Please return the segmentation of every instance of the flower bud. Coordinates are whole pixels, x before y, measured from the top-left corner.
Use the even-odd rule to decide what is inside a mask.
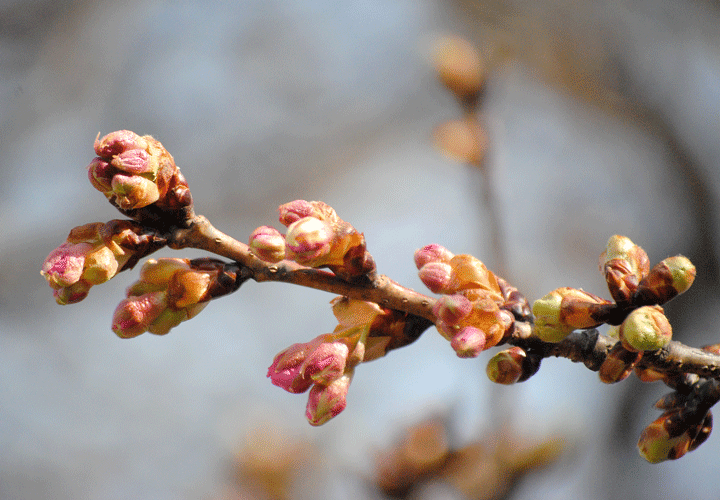
[[[110,158],[129,150],[138,149],[145,149],[147,146],[147,141],[142,137],[132,131],[124,130],[120,130],[108,134],[99,140],[99,134],[95,140],[94,147],[95,152],[99,157]]]
[[[460,120],[454,120],[443,123],[435,129],[433,135],[435,146],[443,153],[456,161],[477,164],[484,158],[487,150],[489,141],[485,132],[473,117]]]
[[[334,237],[334,233],[330,224],[314,217],[305,217],[294,222],[289,226],[285,241],[287,248],[293,252],[294,260],[300,263],[310,262],[321,258],[328,254],[331,250]]]
[[[328,222],[336,222],[340,220],[333,208],[323,202],[319,201],[296,200],[285,204],[279,207],[279,221],[284,225],[289,227],[293,223],[299,220],[307,217],[311,217]]]
[[[495,383],[507,385],[513,384],[519,381],[524,372],[523,367],[526,357],[526,352],[521,348],[516,346],[499,352],[492,357],[489,361],[486,368],[486,372],[490,380]]]
[[[653,351],[662,348],[668,344],[672,337],[672,328],[664,313],[663,309],[659,306],[644,306],[632,311],[623,322],[619,330],[620,337],[624,345],[628,350],[641,351]]]
[[[310,347],[309,343],[297,343],[278,354],[269,368],[267,374],[273,384],[291,393],[302,393],[308,390],[312,386],[313,382],[309,375],[304,373],[302,366]]]
[[[433,308],[433,313],[438,319],[451,326],[456,325],[470,314],[473,309],[473,303],[463,295],[458,294],[452,295],[443,295],[437,300]]]
[[[601,364],[598,372],[601,382],[608,384],[617,383],[627,378],[632,372],[635,365],[642,357],[642,353],[628,350],[623,346],[622,342],[617,342],[612,348],[605,359]]]
[[[345,370],[347,361],[349,354],[349,349],[346,343],[339,341],[333,342],[323,342],[315,349],[307,355],[301,367],[301,371],[304,377],[310,377],[315,383],[322,384],[328,384],[342,376]]]
[[[167,307],[166,294],[162,292],[152,292],[137,296],[130,296],[122,301],[117,307],[114,313],[112,323],[112,329],[120,338],[133,338],[147,331],[151,323],[156,320]]]
[[[666,258],[652,268],[647,276],[641,281],[635,294],[634,303],[650,305],[655,304],[663,304],[678,295],[686,291],[694,281],[696,273],[696,268],[686,257],[680,255]]]
[[[712,430],[712,415],[709,411],[701,418],[684,409],[676,409],[665,412],[642,432],[637,444],[641,456],[651,463],[659,463],[666,460],[673,460],[684,456],[687,452],[695,449],[706,440]]]
[[[442,262],[429,262],[420,268],[418,273],[419,277],[429,290],[435,293],[441,293],[448,291],[448,287],[450,283],[452,274],[452,269],[450,265]]]
[[[316,384],[312,387],[309,394],[306,410],[306,417],[311,425],[318,426],[323,424],[343,411],[346,406],[346,398],[352,377],[352,373],[347,373],[327,385]]]
[[[433,262],[438,262],[448,264],[454,256],[451,252],[441,245],[435,244],[429,244],[422,248],[415,251],[414,256],[414,260],[418,270],[427,264]]]
[[[567,335],[573,331],[572,327],[561,322],[561,306],[563,299],[563,292],[568,288],[559,288],[547,294],[533,303],[532,311],[535,318],[533,330],[536,335],[543,341],[556,343],[564,339]]]
[[[255,229],[251,234],[249,240],[249,246],[252,253],[262,260],[273,263],[279,262],[285,258],[285,240],[283,235],[273,227],[267,226],[262,226]]]
[[[465,100],[472,100],[476,99],[481,90],[485,80],[484,69],[479,54],[469,42],[459,37],[449,37],[439,40],[436,44],[434,50],[434,60],[439,79],[446,87],[460,99]]]
[[[126,210],[142,208],[158,201],[160,194],[157,184],[151,180],[138,175],[130,175],[116,174],[113,178],[111,185],[111,195],[119,208]]]
[[[640,281],[649,271],[649,260],[645,251],[625,236],[614,235],[607,241],[606,250],[600,255],[600,269],[604,273],[610,293],[615,301],[620,304],[626,304],[630,302],[632,296],[635,292]]]
[[[451,346],[459,358],[470,358],[477,357],[486,347],[486,334],[480,329],[473,326],[465,326],[458,331],[452,338],[451,342]]]

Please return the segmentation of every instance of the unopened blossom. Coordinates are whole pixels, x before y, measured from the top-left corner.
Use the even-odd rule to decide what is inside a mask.
[[[620,326],[619,331],[620,338],[627,349],[637,351],[650,351],[659,349],[667,345],[672,338],[672,328],[663,310],[660,306],[644,306],[632,311],[623,322]]]
[[[709,410],[704,415],[696,415],[681,408],[667,411],[646,428],[642,432],[638,441],[637,446],[641,456],[651,463],[659,463],[663,461],[677,459],[694,450],[707,439],[712,429],[712,414]]]
[[[414,255],[414,259],[417,269],[419,270],[428,263],[441,263],[448,264],[454,256],[449,250],[442,246],[437,244],[429,244],[422,248],[415,251]]]
[[[269,226],[260,226],[251,233],[249,239],[249,247],[253,254],[265,261],[273,263],[281,261],[285,258],[285,237],[276,229]]]
[[[567,287],[561,287],[549,293],[534,302],[532,311],[535,316],[534,331],[539,338],[547,342],[558,342],[562,340],[573,330],[591,328],[602,324],[605,313],[613,306],[611,302],[579,289]]]
[[[688,290],[693,283],[696,275],[696,268],[687,257],[679,255],[665,259],[653,267],[641,281],[635,293],[634,302],[639,305],[663,304],[680,294]]]
[[[494,382],[499,384],[510,385],[519,381],[523,374],[524,370],[524,363],[527,356],[525,351],[521,348],[516,346],[499,352],[492,357],[487,364],[486,371],[489,379]]]
[[[645,251],[625,236],[615,235],[609,238],[605,250],[600,257],[600,268],[605,276],[610,293],[614,300],[620,304],[626,304],[630,302],[640,282],[647,274],[649,270],[649,259]]]
[[[419,269],[418,276],[425,286],[431,291],[435,293],[451,292],[450,286],[452,273],[452,268],[449,264],[437,261],[439,262],[428,262]]]
[[[170,155],[160,142],[150,136],[142,136],[127,130],[120,130],[97,139],[94,146],[95,152],[98,156],[91,161],[88,167],[88,176],[92,185],[104,194],[113,205],[124,211],[136,210],[155,204],[160,208],[173,210],[191,205],[192,201],[186,182]]]
[[[114,220],[107,223],[92,223],[72,229],[65,242],[50,253],[44,262],[41,272],[53,289],[56,300],[59,304],[75,303],[86,297],[91,287],[108,281],[127,266],[131,266],[140,257],[162,246],[159,240],[131,221]]]
[[[113,317],[112,329],[121,338],[131,338],[147,331],[154,334],[163,335],[182,322],[196,316],[212,298],[211,287],[220,269],[208,270],[194,268],[193,262],[187,259],[167,258],[166,259],[148,260],[142,268],[139,280],[127,289],[127,298],[118,305]]]
[[[311,425],[316,426],[322,425],[337,415],[345,409],[346,405],[346,398],[352,378],[352,372],[348,372],[341,377],[333,381],[327,385],[317,384],[312,387],[309,394],[306,410],[306,417]]]

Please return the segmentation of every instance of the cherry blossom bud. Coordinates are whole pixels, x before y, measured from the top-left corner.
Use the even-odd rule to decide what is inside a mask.
[[[327,385],[316,384],[311,388],[306,409],[306,417],[311,425],[318,426],[323,424],[343,411],[346,406],[346,398],[353,373],[349,372]]]
[[[644,306],[632,311],[623,322],[619,330],[620,337],[626,349],[637,351],[651,351],[660,349],[668,344],[672,337],[672,328],[664,313],[663,309],[659,306]]]
[[[521,348],[516,346],[499,352],[492,357],[489,361],[486,368],[486,373],[491,381],[500,384],[509,385],[514,384],[519,381],[524,372],[523,367],[526,357],[526,352]]]
[[[293,223],[299,220],[307,217],[311,217],[328,222],[336,222],[340,220],[333,208],[321,201],[317,201],[295,200],[295,201],[279,206],[279,221],[284,225],[289,227]]]
[[[622,342],[617,342],[612,348],[605,359],[600,366],[599,371],[599,375],[601,382],[608,384],[617,383],[627,378],[632,372],[635,365],[642,357],[642,353],[628,350],[623,346]]]
[[[325,256],[330,252],[334,238],[334,231],[330,224],[314,217],[305,217],[294,222],[289,226],[285,241],[287,248],[293,252],[294,260],[300,263],[310,262],[318,260]]]
[[[111,196],[114,196],[115,202],[119,208],[127,210],[142,208],[158,201],[160,194],[157,184],[151,180],[138,175],[130,175],[116,174],[113,178],[111,185]]]
[[[689,259],[681,255],[666,258],[652,268],[647,276],[641,281],[635,294],[634,304],[663,304],[690,288],[695,279],[696,269]]]
[[[433,308],[433,313],[438,319],[451,326],[456,325],[470,314],[473,309],[473,304],[466,296],[459,294],[452,295],[443,295],[437,300]]]
[[[443,153],[453,160],[468,163],[478,164],[484,157],[488,148],[489,141],[485,132],[473,116],[465,119],[448,121],[440,125],[434,130],[433,135],[435,146]]]
[[[122,171],[132,175],[151,173],[157,172],[157,165],[155,159],[148,154],[147,151],[140,149],[132,149],[121,153],[113,157],[110,163],[114,167]]]
[[[285,258],[285,240],[283,235],[273,227],[267,226],[262,226],[257,228],[251,233],[249,241],[249,246],[252,253],[262,260],[273,263],[279,262]]]
[[[304,377],[310,377],[315,383],[324,384],[328,384],[343,375],[349,354],[349,349],[346,343],[339,341],[333,342],[323,342],[314,350],[308,354],[301,367]]]
[[[694,449],[707,439],[712,429],[712,415],[709,411],[701,418],[683,409],[677,409],[665,412],[642,432],[637,445],[641,456],[651,463],[659,463],[666,460],[678,459]]]
[[[609,290],[614,300],[620,304],[626,304],[630,302],[632,296],[635,292],[640,281],[649,272],[649,260],[645,251],[626,237],[614,234],[607,242],[606,249],[600,256],[600,269],[605,275]]]
[[[441,82],[459,98],[465,100],[477,98],[485,79],[484,69],[479,54],[469,42],[459,37],[447,37],[438,41],[434,50],[435,67]]]
[[[486,347],[486,333],[480,329],[473,326],[465,326],[458,331],[452,338],[451,342],[451,346],[455,351],[458,357],[463,358],[470,358],[477,357]]]
[[[559,342],[565,338],[574,328],[561,322],[561,306],[563,298],[563,292],[564,288],[559,288],[549,293],[534,302],[532,310],[535,317],[533,331],[540,339],[546,342]]]
[[[96,138],[94,145],[94,149],[96,154],[101,157],[112,157],[120,154],[126,151],[134,149],[143,149],[147,148],[147,141],[142,137],[132,131],[124,130],[120,130],[108,134],[101,139]]]
[[[160,315],[167,307],[166,294],[163,292],[152,292],[137,296],[131,296],[120,302],[114,313],[112,323],[112,329],[120,338],[133,338],[147,331],[150,326]]]
[[[309,347],[308,343],[297,343],[277,355],[268,370],[267,375],[273,384],[291,393],[302,393],[308,390],[313,384],[313,380],[302,370],[302,366],[307,354]]]
[[[427,264],[433,262],[438,262],[448,264],[454,256],[451,252],[441,245],[435,244],[431,244],[415,251],[414,256],[414,260],[418,270]]]
[[[422,282],[426,285],[428,289],[434,293],[441,293],[448,291],[448,287],[450,283],[452,274],[452,267],[448,264],[440,262],[430,262],[420,267],[418,274]]]
[[[106,161],[101,158],[95,157],[88,166],[88,176],[91,183],[94,188],[104,193],[108,193],[112,191],[112,180],[117,171],[117,170]]]

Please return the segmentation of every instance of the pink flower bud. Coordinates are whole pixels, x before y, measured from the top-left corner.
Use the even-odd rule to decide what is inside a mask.
[[[137,296],[131,296],[120,302],[114,313],[112,324],[112,329],[120,338],[133,338],[147,331],[149,326],[154,322],[167,307],[166,296],[165,292],[155,292]]]
[[[302,393],[308,390],[314,381],[302,371],[302,365],[305,358],[305,351],[308,344],[295,344],[277,355],[268,370],[267,375],[273,384],[291,393]]]
[[[419,276],[422,282],[426,285],[428,289],[434,293],[442,293],[447,290],[450,283],[452,273],[452,269],[450,265],[442,262],[428,262],[419,269]]]
[[[157,163],[150,160],[153,160],[146,151],[141,149],[132,149],[121,153],[114,157],[111,162],[112,166],[122,171],[132,175],[147,173],[155,173],[157,170]]]
[[[41,273],[46,279],[51,287],[57,290],[58,289],[72,285],[80,280],[84,268],[86,255],[93,249],[93,246],[87,243],[71,244],[66,242],[61,245],[50,253],[44,262]]]
[[[438,299],[433,308],[433,314],[440,320],[450,326],[457,324],[465,318],[472,312],[473,304],[470,300],[463,295],[459,294],[453,295],[443,295]]]
[[[318,426],[323,424],[343,411],[346,406],[346,398],[352,376],[351,372],[346,374],[327,385],[316,384],[311,388],[306,409],[306,417],[311,425]]]
[[[427,264],[432,262],[449,263],[454,256],[451,252],[441,245],[435,244],[429,244],[422,248],[415,251],[414,258],[417,268],[420,269]]]
[[[458,357],[467,358],[477,357],[484,349],[486,345],[486,336],[484,332],[478,328],[471,326],[465,326],[457,332],[451,341],[451,346],[455,351]]]
[[[268,226],[262,226],[255,229],[251,234],[249,240],[249,247],[253,254],[264,261],[273,263],[281,261],[285,258],[285,240],[283,235],[275,228]]]
[[[300,263],[308,263],[321,258],[329,253],[332,247],[332,243],[334,238],[334,232],[330,224],[313,217],[306,217],[295,222],[290,225],[286,236],[286,246],[295,254],[293,259]]]
[[[117,172],[117,169],[101,158],[95,157],[88,166],[88,177],[93,187],[103,193],[110,193],[112,190],[112,179]]]
[[[133,149],[147,149],[147,143],[144,138],[131,131],[125,130],[119,130],[106,135],[101,139],[96,139],[94,145],[95,153],[100,157],[109,159],[123,152]]]
[[[313,207],[310,202],[303,200],[295,200],[295,201],[279,206],[279,220],[283,225],[288,226],[302,218],[311,217],[313,213]]]
[[[118,174],[113,177],[112,184],[112,192],[115,197],[115,202],[120,208],[125,210],[142,208],[151,204],[157,201],[160,195],[157,184],[147,178],[136,175],[127,176],[127,175]]]
[[[304,377],[309,377],[315,382],[321,384],[329,384],[334,380],[342,376],[345,369],[347,359],[349,355],[349,349],[347,344],[339,341],[329,342],[321,343],[318,348],[311,352],[302,364],[301,369]]]

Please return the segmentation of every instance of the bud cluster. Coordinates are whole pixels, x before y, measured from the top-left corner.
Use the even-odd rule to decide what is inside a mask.
[[[276,356],[267,373],[273,384],[293,393],[303,393],[310,389],[306,413],[309,423],[316,426],[323,424],[340,413],[345,408],[348,389],[357,365],[384,356],[390,346],[392,331],[403,326],[396,312],[384,309],[375,303],[338,297],[331,302],[338,324],[333,333],[320,335],[309,342],[294,344]]]
[[[600,257],[600,268],[605,277],[613,302],[575,288],[564,287],[554,290],[533,303],[533,313],[535,317],[534,333],[542,340],[548,342],[559,342],[575,329],[586,329],[596,327],[604,323],[621,326],[618,333],[625,349],[638,352],[661,349],[671,340],[672,331],[660,305],[688,289],[694,281],[696,269],[685,256],[669,257],[650,269],[648,257],[644,250],[626,237],[615,235],[609,239],[605,250]]]
[[[64,305],[78,302],[84,299],[93,285],[97,285],[109,280],[119,272],[133,267],[140,258],[164,246],[164,241],[134,222],[126,220],[113,220],[106,223],[92,223],[73,228],[64,243],[52,251],[44,261],[41,272],[54,291],[54,296],[58,304]]]
[[[250,236],[249,247],[258,258],[268,262],[278,262],[284,259],[292,260],[302,265],[315,268],[327,267],[344,280],[353,282],[375,271],[375,264],[371,255],[367,252],[364,236],[351,225],[338,217],[333,208],[319,201],[296,200],[279,207],[279,221],[288,228],[285,235],[270,226],[262,226],[253,231]]]
[[[140,272],[140,279],[130,286],[126,291],[127,298],[120,302],[115,311],[112,323],[112,329],[120,338],[133,338],[147,331],[157,335],[163,335],[182,322],[196,316],[206,305],[212,299],[235,291],[241,284],[235,264],[227,264],[216,259],[206,258],[194,259],[162,258],[148,260],[143,266]]]
[[[192,205],[192,199],[186,182],[173,158],[160,142],[148,135],[142,136],[127,130],[119,130],[95,140],[94,148],[97,155],[88,166],[88,176],[93,187],[102,192],[113,205],[129,216],[136,215],[135,211],[153,204],[163,210],[177,210]]]
[[[440,245],[430,244],[416,251],[414,256],[420,279],[433,292],[443,294],[433,306],[433,313],[436,318],[435,324],[439,332],[449,341],[459,357],[475,357],[481,352],[500,343],[511,330],[517,313],[530,312],[527,302],[518,291],[489,271],[483,263],[469,255],[455,255]]]
[[[664,413],[642,431],[637,445],[640,453],[648,462],[653,463],[677,459],[696,448],[708,439],[712,429],[712,413],[709,408],[716,403],[718,399],[717,381],[702,379],[697,379],[692,385],[680,385],[677,390],[664,396],[656,402],[655,407],[661,409]]]

